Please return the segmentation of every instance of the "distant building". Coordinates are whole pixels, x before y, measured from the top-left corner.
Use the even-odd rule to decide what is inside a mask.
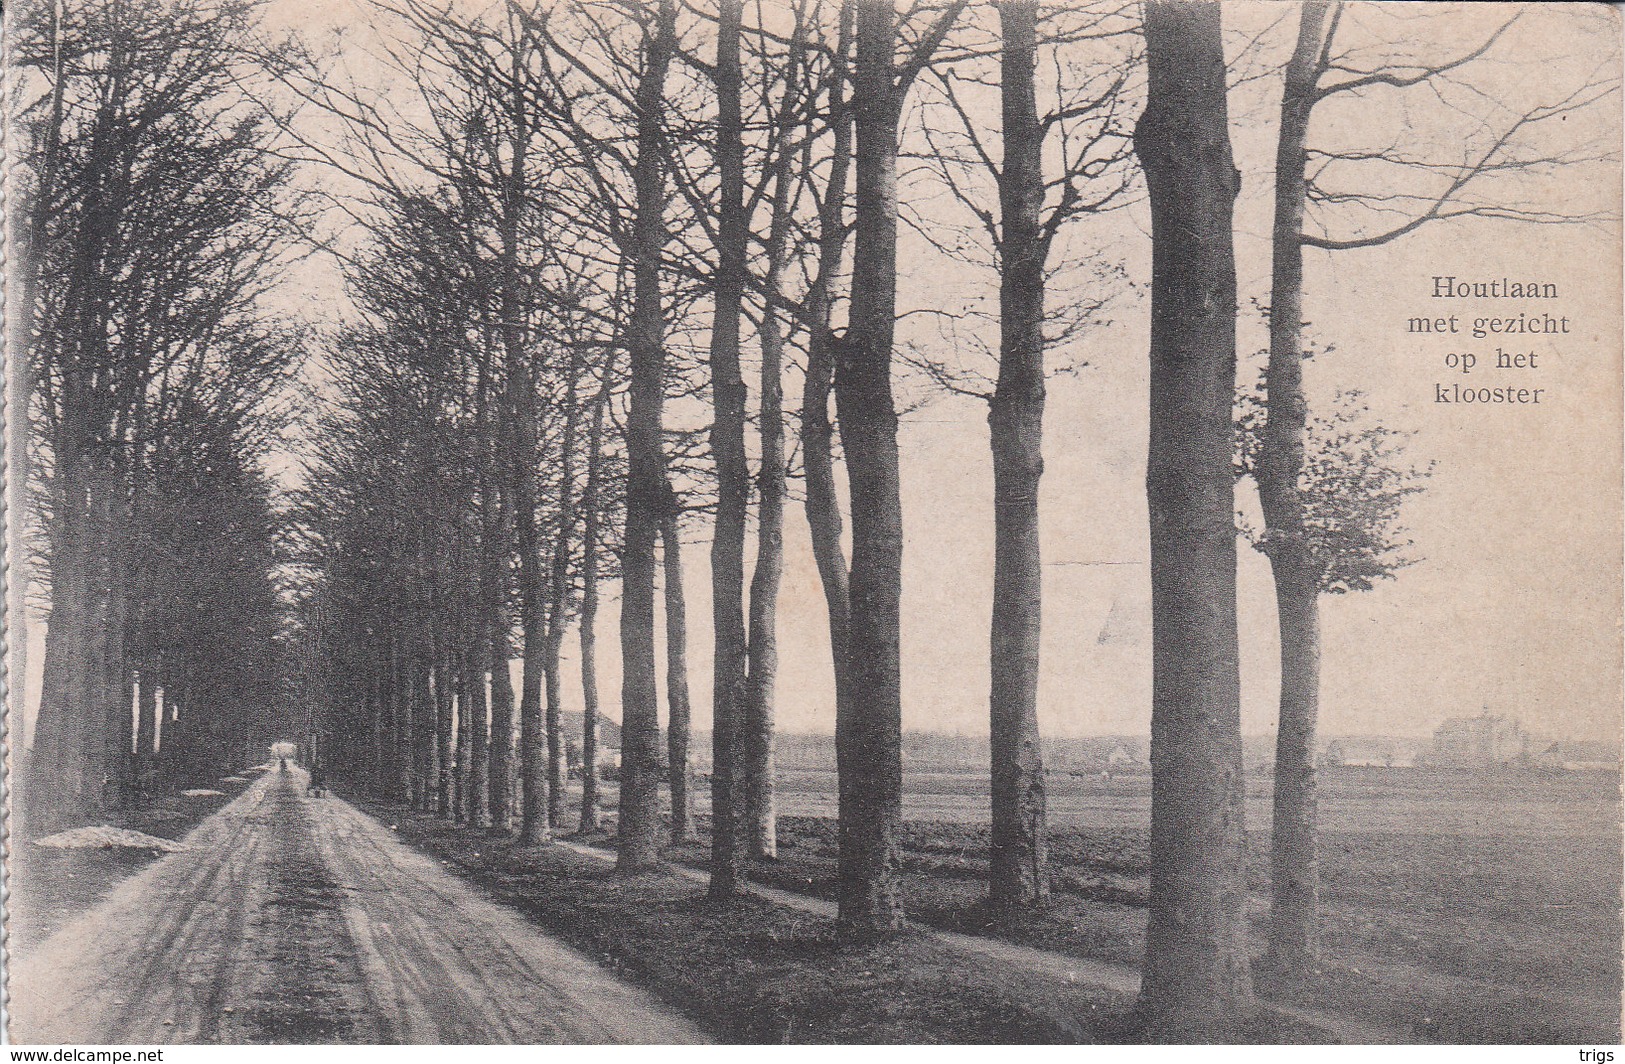
[[[1512,761],[1528,755],[1528,738],[1516,720],[1486,712],[1478,716],[1447,719],[1435,732],[1429,762],[1440,766],[1470,769],[1484,769]]]
[[[1119,744],[1111,749],[1106,758],[1107,765],[1113,767],[1134,765],[1142,763],[1141,759],[1125,745]]]
[[[1417,752],[1414,746],[1394,739],[1375,737],[1343,737],[1331,741],[1322,755],[1322,764],[1329,766],[1357,766],[1399,768],[1415,767],[1417,760]]]
[[[1561,741],[1552,743],[1536,756],[1537,762],[1546,767],[1572,771],[1601,770],[1619,771],[1621,767],[1621,749],[1618,744],[1590,741]]]

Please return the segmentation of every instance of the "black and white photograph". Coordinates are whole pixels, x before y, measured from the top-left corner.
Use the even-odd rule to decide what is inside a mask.
[[[3,8],[4,793],[0,1029],[13,1046],[978,1045],[1522,1045],[1601,1054],[1621,1043],[1625,682],[1625,274],[1621,7],[1605,4],[1272,0],[16,0]]]

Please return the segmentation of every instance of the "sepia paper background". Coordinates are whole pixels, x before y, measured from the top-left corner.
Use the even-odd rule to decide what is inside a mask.
[[[1617,96],[1571,120],[1614,149],[1615,161],[1508,183],[1506,193],[1557,205],[1586,224],[1532,224],[1484,218],[1437,222],[1381,248],[1305,254],[1307,336],[1325,348],[1305,371],[1312,410],[1326,406],[1339,389],[1362,389],[1381,423],[1415,433],[1408,453],[1417,464],[1437,463],[1425,490],[1405,511],[1416,563],[1369,592],[1323,597],[1322,735],[1429,737],[1444,719],[1488,713],[1513,717],[1538,740],[1622,740],[1622,327],[1620,108]],[[1148,735],[1151,709],[1151,625],[1145,487],[1150,241],[1144,201],[1070,227],[1057,260],[1103,256],[1124,269],[1122,290],[1053,362],[1082,367],[1050,382],[1042,508],[1045,567],[1040,723],[1045,736]],[[988,732],[988,635],[993,567],[992,479],[985,404],[943,395],[904,373],[901,388],[913,403],[900,432],[905,533],[902,646],[903,728],[980,737]],[[1279,77],[1248,78],[1249,65],[1278,72],[1290,43],[1280,4],[1235,0],[1223,9],[1238,80],[1230,101],[1236,162],[1243,178],[1235,225],[1241,309],[1239,381],[1254,380],[1267,339],[1259,306],[1268,302],[1270,200]],[[786,563],[780,611],[779,731],[825,735],[835,729],[827,621],[801,503],[792,501],[785,519]],[[1563,78],[1621,69],[1619,12],[1591,5],[1529,4],[1508,48],[1473,83],[1508,102],[1530,101]],[[947,361],[991,370],[969,341],[974,322],[948,332],[927,310],[954,314],[997,305],[993,271],[944,258],[905,226],[899,268],[900,343]],[[1273,734],[1279,675],[1272,582],[1264,555],[1243,547],[1239,563],[1243,734]],[[1458,131],[1447,108],[1375,97],[1318,111],[1311,140],[1403,139],[1447,151]],[[363,83],[382,68],[366,54],[383,42],[359,0],[273,0],[269,22],[326,40],[338,62]],[[1423,20],[1406,5],[1356,4],[1372,33],[1422,33],[1469,47],[1505,18],[1512,5],[1452,6]],[[1412,316],[1519,314],[1567,316],[1568,335],[1476,338],[1410,335]],[[301,266],[282,297],[287,309],[316,324],[351,315],[336,264],[318,255]],[[10,706],[14,742],[25,741],[38,697],[45,621],[38,602],[30,606],[25,674]],[[1435,277],[1557,285],[1556,300],[1434,299]],[[608,716],[619,716],[618,604],[610,587],[599,620],[599,679]],[[1465,406],[1434,403],[1436,384],[1543,388],[1538,406]],[[689,652],[696,731],[710,729],[710,632],[693,624]],[[708,527],[696,522],[685,581],[690,617],[709,618]],[[1492,364],[1496,346],[1539,353],[1539,369],[1497,371]],[[277,473],[290,486],[301,483],[299,440],[291,440]],[[566,644],[566,710],[580,709],[574,646]],[[1466,350],[1479,356],[1472,374],[1446,368],[1445,355]],[[1256,493],[1248,480],[1237,491],[1242,513],[1257,515]],[[946,199],[913,207],[957,219],[960,209]],[[705,412],[677,406],[673,420],[700,424]],[[1240,54],[1245,41],[1263,35],[1261,51]],[[319,351],[308,380],[322,389]]]

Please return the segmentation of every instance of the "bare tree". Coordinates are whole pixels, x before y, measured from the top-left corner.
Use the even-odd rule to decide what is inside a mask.
[[[768,52],[769,33],[763,32],[760,60],[765,73],[776,67],[783,89],[775,110],[765,87],[762,94],[768,137],[751,203],[768,202],[761,285],[762,309],[757,331],[761,354],[759,413],[760,464],[757,478],[758,508],[757,556],[749,591],[747,690],[740,745],[743,798],[751,855],[769,860],[777,856],[776,773],[774,746],[778,663],[777,612],[784,562],[783,525],[787,486],[783,377],[792,322],[781,305],[794,252],[792,238],[805,181],[796,164],[804,165],[816,136],[813,109],[819,81],[812,70],[817,32],[818,4],[803,2],[795,5],[793,26],[781,56]]]
[[[1012,2],[1000,7],[1003,42],[1001,78],[1004,150],[999,190],[1002,216],[1001,351],[999,382],[989,413],[994,455],[996,535],[991,667],[992,805],[990,895],[995,906],[1031,906],[1048,900],[1045,786],[1037,718],[1037,690],[1041,616],[1041,568],[1038,519],[1038,486],[1042,471],[1044,267],[1048,248],[1040,218],[1044,185],[1041,153],[1044,139],[1034,96],[1037,2]]]
[[[583,692],[582,768],[583,773],[580,830],[584,834],[598,831],[598,738],[599,696],[596,662],[596,624],[598,604],[600,534],[599,527],[601,512],[605,409],[608,404],[608,371],[606,367],[606,382],[595,397],[589,431],[587,477],[583,500],[583,585],[579,635]]]
[[[800,416],[800,432],[806,488],[805,511],[827,613],[836,699],[837,745],[841,721],[851,720],[851,680],[848,657],[850,624],[850,571],[842,543],[843,525],[834,465],[835,431],[830,405],[840,338],[834,327],[836,287],[843,270],[848,233],[845,212],[852,167],[853,107],[847,91],[855,29],[856,0],[844,0],[840,8],[837,36],[826,76],[828,102],[826,108],[831,141],[828,179],[817,199],[816,245],[818,262],[806,296],[807,356]]]
[[[1148,102],[1133,137],[1150,192],[1153,249],[1150,427],[1147,485],[1150,520],[1153,632],[1151,887],[1140,1006],[1154,1038],[1212,1037],[1249,1020],[1255,1009],[1247,948],[1243,809],[1231,411],[1235,389],[1236,284],[1231,215],[1239,184],[1230,149],[1219,4],[1153,0],[1146,7],[1145,35],[1149,69]]]
[[[894,6],[884,0],[860,0],[855,17],[856,60],[852,100],[855,133],[856,229],[849,325],[838,348],[835,387],[851,495],[852,553],[849,581],[850,612],[846,659],[850,700],[837,722],[840,822],[840,921],[845,934],[859,938],[896,931],[904,917],[897,894],[898,832],[901,822],[901,701],[899,653],[902,534],[896,412],[891,383],[892,348],[896,317],[897,193],[898,132],[905,95],[964,5],[956,0],[936,15],[900,65],[897,54],[898,30]]]
[[[1575,142],[1559,128],[1568,117],[1615,92],[1611,79],[1590,77],[1577,87],[1556,89],[1526,108],[1510,108],[1458,79],[1491,54],[1521,15],[1514,13],[1467,51],[1437,60],[1396,56],[1389,44],[1366,56],[1370,44],[1339,47],[1346,5],[1316,1],[1303,5],[1295,48],[1285,72],[1275,176],[1269,354],[1254,469],[1266,524],[1258,545],[1270,560],[1275,585],[1281,646],[1281,686],[1274,787],[1271,930],[1267,966],[1276,977],[1294,980],[1313,970],[1318,959],[1319,878],[1316,836],[1315,735],[1318,721],[1321,647],[1318,599],[1328,580],[1328,558],[1311,520],[1315,478],[1306,445],[1311,414],[1303,385],[1303,248],[1339,250],[1379,246],[1441,220],[1481,218],[1550,223],[1590,220],[1531,196],[1529,180],[1604,157],[1599,146]],[[1431,90],[1452,121],[1472,120],[1459,155],[1428,146],[1311,145],[1310,130],[1316,107],[1331,101],[1354,107],[1373,95],[1403,93],[1409,89]],[[1423,26],[1443,17],[1429,12]]]
[[[631,380],[631,405],[626,429],[628,465],[624,548],[622,558],[622,764],[617,868],[633,873],[659,863],[659,782],[660,762],[654,644],[654,548],[665,503],[665,464],[661,434],[664,391],[664,329],[661,302],[661,260],[667,237],[665,222],[666,171],[661,128],[665,78],[675,47],[676,6],[673,0],[659,0],[654,9],[643,13],[643,58],[636,93],[637,155],[633,173],[636,199],[630,254],[634,279],[628,340]]]
[[[1002,152],[989,145],[965,91],[983,80],[978,66],[961,76],[952,63],[937,70],[938,104],[956,118],[958,127],[941,133],[930,116],[923,123],[927,164],[976,219],[999,275],[997,385],[970,382],[977,374],[919,355],[910,360],[947,389],[987,401],[994,470],[995,538],[994,606],[990,634],[990,737],[992,776],[990,902],[1005,912],[1043,905],[1048,897],[1045,782],[1038,727],[1042,570],[1039,537],[1039,501],[1048,352],[1054,343],[1046,303],[1054,243],[1067,224],[1125,203],[1132,180],[1128,131],[1118,111],[1131,63],[1117,53],[1053,86],[1058,99],[1047,113],[1039,113],[1037,68],[1043,59],[1061,68],[1061,51],[1076,52],[1091,38],[1110,42],[1131,32],[1117,11],[1063,12],[1065,25],[1034,0],[1012,0],[998,5]],[[1069,263],[1070,271],[1089,275],[1096,288],[1069,296],[1062,337],[1080,327],[1112,297],[1110,278]],[[975,186],[984,174],[997,186],[997,212]],[[1053,176],[1045,173],[1046,144],[1062,163]],[[933,238],[940,250],[968,259],[958,238],[951,246]]]
[[[687,647],[687,616],[681,555],[681,508],[677,495],[667,484],[668,504],[662,516],[660,534],[664,580],[663,587],[667,644],[666,656],[668,716],[667,741],[667,768],[670,798],[670,836],[674,845],[680,845],[693,839],[691,779],[688,752],[691,728],[691,705],[688,684]]]
[[[718,103],[715,150],[719,172],[716,215],[718,260],[713,291],[714,304],[710,349],[711,388],[715,410],[710,445],[717,469],[718,503],[711,557],[714,632],[712,754],[711,897],[728,897],[742,889],[742,826],[738,764],[740,727],[744,715],[748,664],[744,598],[744,548],[750,479],[745,450],[746,390],[740,367],[740,336],[746,283],[749,225],[745,202],[741,50],[743,0],[720,0],[714,74]]]

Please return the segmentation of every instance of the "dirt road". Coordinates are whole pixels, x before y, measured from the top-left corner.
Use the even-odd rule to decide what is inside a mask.
[[[535,928],[394,838],[390,830],[338,798],[306,798],[303,772],[269,773],[185,838],[189,849],[168,856],[121,885],[96,909],[67,926],[20,961],[10,976],[12,1040],[23,1043],[689,1043],[707,1040],[701,1031],[680,1015]]]

